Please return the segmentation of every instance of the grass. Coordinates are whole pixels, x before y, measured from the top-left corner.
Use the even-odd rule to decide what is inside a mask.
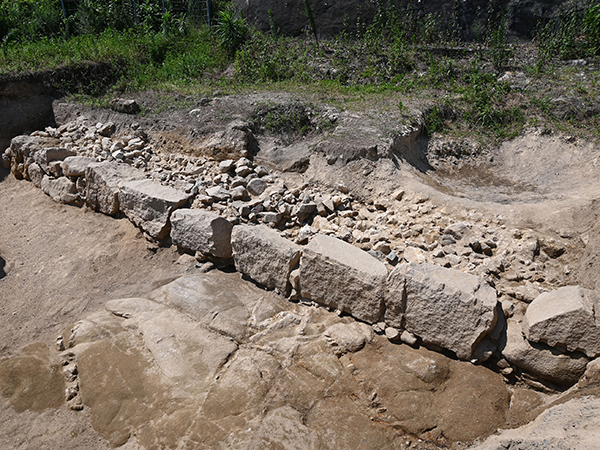
[[[97,88],[84,90],[81,83],[63,87],[64,92],[90,104],[106,105],[113,96],[149,91],[204,96],[218,90],[225,94],[240,94],[255,91],[286,91],[317,103],[330,103],[341,109],[368,110],[376,103],[378,109],[406,118],[416,109],[424,111],[428,132],[475,137],[491,144],[516,136],[529,126],[559,126],[553,117],[551,99],[563,93],[574,93],[589,103],[600,95],[600,78],[597,72],[586,70],[582,78],[581,69],[562,65],[561,57],[584,56],[590,58],[597,47],[597,42],[582,43],[579,29],[573,26],[573,14],[563,13],[564,21],[548,23],[538,31],[538,61],[522,68],[533,82],[524,89],[513,88],[499,79],[506,69],[520,70],[516,48],[507,43],[502,16],[482,34],[482,42],[468,44],[473,51],[446,56],[429,48],[427,44],[442,35],[433,16],[405,22],[387,6],[371,25],[363,24],[356,35],[343,33],[335,39],[321,40],[317,46],[315,38],[290,38],[254,30],[246,34],[245,23],[228,8],[229,21],[215,28],[223,32],[215,34],[186,25],[182,18],[162,17],[154,13],[145,25],[120,31],[109,29],[96,33],[67,37],[56,33],[50,37],[5,39],[16,34],[9,31],[0,45],[0,75],[45,71],[98,63],[116,68],[111,78],[102,83],[90,78],[89,83],[98,83]],[[560,124],[560,128],[592,136],[600,136],[599,117],[586,117],[580,121]],[[298,121],[296,132],[302,134],[304,116],[298,118],[293,107],[287,111],[267,112],[261,125],[265,130],[276,120]],[[170,97],[166,96],[163,106],[156,104],[154,109],[169,108]],[[446,42],[448,46],[466,45],[454,40]],[[235,26],[242,27],[243,34],[237,34]],[[274,124],[285,128],[290,124]],[[40,33],[37,28],[29,33]],[[454,34],[446,33],[448,40]]]

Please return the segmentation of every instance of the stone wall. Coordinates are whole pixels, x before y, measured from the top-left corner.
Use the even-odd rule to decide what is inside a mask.
[[[384,334],[389,340],[453,353],[458,359],[493,365],[509,378],[515,371],[529,373],[546,382],[569,386],[578,381],[589,362],[600,355],[600,298],[595,292],[574,286],[549,291],[523,294],[528,301],[517,306],[500,295],[489,278],[453,268],[445,259],[433,258],[445,264],[434,264],[405,251],[403,264],[382,244],[368,252],[333,235],[325,225],[325,217],[338,215],[348,218],[353,214],[341,196],[313,201],[300,192],[295,206],[286,207],[285,201],[271,212],[264,212],[273,189],[284,199],[288,194],[275,184],[271,171],[255,165],[243,147],[248,140],[239,141],[242,158],[215,163],[204,160],[204,169],[219,173],[214,179],[218,186],[204,187],[198,184],[172,185],[155,176],[151,166],[152,152],[146,133],[137,128],[133,135],[116,139],[114,123],[100,123],[89,127],[76,122],[14,138],[2,158],[16,177],[28,179],[59,203],[87,206],[104,214],[127,217],[151,239],[162,245],[177,244],[181,250],[193,253],[200,264],[234,265],[240,273],[266,289],[274,290],[294,301],[325,307],[371,325],[376,333]],[[450,246],[469,235],[469,225],[458,222],[446,227],[440,241],[442,246]],[[491,240],[480,242],[471,238],[465,245],[491,262],[497,244]],[[314,227],[303,226],[293,243],[278,227],[284,218],[291,225],[311,222]],[[207,207],[221,203],[234,205],[240,216],[227,218]],[[234,177],[229,190],[217,184]],[[196,174],[202,169],[188,165],[185,170]],[[74,145],[74,139],[99,143]]]

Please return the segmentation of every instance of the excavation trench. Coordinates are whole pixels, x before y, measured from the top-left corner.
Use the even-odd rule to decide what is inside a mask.
[[[454,448],[507,426],[518,426],[534,418],[557,395],[539,380],[525,376],[504,380],[499,371],[450,358],[421,346],[414,348],[374,335],[370,326],[315,305],[292,302],[240,279],[239,274],[214,271],[172,246],[162,247],[148,241],[126,218],[114,219],[88,209],[57,204],[30,183],[2,172],[1,180],[0,253],[1,387],[4,398],[0,414],[5,432],[0,445],[33,445],[44,435],[56,449],[68,442],[88,448],[119,446],[214,448],[275,448],[295,444],[297,448],[405,448],[408,441],[423,449]],[[521,309],[532,294],[519,291],[520,286],[543,290],[579,282],[592,289],[594,262],[567,274],[564,265],[577,265],[581,253],[591,258],[598,233],[594,227],[595,209],[589,207],[598,194],[596,166],[587,164],[598,150],[540,136],[526,136],[505,144],[484,167],[445,171],[422,155],[408,154],[395,166],[389,158],[369,158],[373,144],[370,134],[360,142],[352,141],[349,153],[368,157],[327,158],[328,149],[340,150],[339,142],[319,146],[319,152],[285,155],[290,158],[309,155],[303,173],[274,171],[289,191],[344,185],[335,195],[356,191],[355,207],[326,232],[339,230],[347,219],[365,221],[351,234],[358,247],[383,253],[382,241],[410,258],[436,262],[432,244],[448,234],[433,234],[463,221],[498,247],[521,253],[511,262],[516,275],[535,273],[522,283],[507,270],[487,273],[503,299]],[[118,137],[145,128],[154,143],[174,144],[168,137],[184,136],[179,154],[175,147],[155,147],[154,173],[207,169],[212,180],[217,173],[201,151],[201,142],[221,127],[227,112],[249,112],[257,98],[218,98],[205,109],[206,117],[193,121],[186,109],[165,117],[131,117],[54,100],[54,95],[23,81],[5,84],[3,101],[15,111],[3,139],[27,130],[63,124],[81,116],[89,128],[111,119],[119,124]],[[27,386],[49,383],[51,393],[73,388],[59,407],[51,395],[37,403]],[[444,259],[461,270],[476,270],[466,263],[487,257],[473,250],[459,254],[449,252]],[[392,216],[385,229],[396,227],[403,232],[372,243],[365,231]],[[258,157],[274,143],[260,137]],[[526,264],[527,239],[538,243]],[[57,390],[56,370],[67,373]],[[58,335],[69,349],[54,349]],[[388,193],[406,190],[392,202]],[[214,202],[212,211],[229,212]],[[298,229],[293,229],[288,239],[298,238]],[[455,235],[444,242],[466,239]]]

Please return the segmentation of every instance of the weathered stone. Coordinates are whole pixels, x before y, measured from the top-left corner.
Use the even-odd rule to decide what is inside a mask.
[[[231,193],[227,190],[220,186],[217,186],[206,189],[206,194],[210,197],[215,201],[225,201],[231,198]]]
[[[61,165],[64,176],[71,177],[76,177],[84,175],[85,171],[89,165],[98,162],[95,158],[79,156],[69,156],[62,161]]]
[[[190,194],[165,186],[151,180],[135,180],[124,183],[118,194],[120,209],[132,222],[141,228],[154,238],[163,239],[169,234],[169,219],[172,211],[185,205],[191,196]]]
[[[106,122],[108,123],[101,124],[97,127],[97,131],[99,135],[106,137],[109,137],[115,132],[116,128],[115,124],[112,122]]]
[[[494,328],[497,319],[496,298],[496,291],[479,277],[456,270],[443,268],[437,265],[408,263],[398,266],[390,273],[387,284],[386,301],[386,323],[398,327],[404,313],[404,328],[422,339],[425,344],[433,344],[455,352],[460,359],[467,360],[471,359],[476,345]]]
[[[230,192],[232,200],[240,200],[249,199],[249,196],[247,191],[245,187],[243,186],[239,186],[232,188]]]
[[[41,190],[58,202],[68,204],[74,204],[80,201],[75,183],[71,182],[68,178],[64,177],[53,179],[44,174],[41,183]]]
[[[300,268],[300,290],[303,297],[348,313],[359,319],[371,324],[377,322],[383,313],[383,288],[387,274],[387,270],[384,264],[358,248],[339,239],[323,235],[315,235],[304,250]]]
[[[5,154],[10,158],[11,166],[11,173],[18,179],[22,178],[26,175],[29,164],[34,162],[33,157],[37,151],[42,148],[60,145],[60,142],[56,139],[38,136],[33,136],[21,135],[13,138],[10,146]]]
[[[50,174],[49,165],[50,161],[61,161],[70,156],[75,156],[77,152],[68,149],[56,147],[49,148],[43,148],[35,152],[33,157],[34,161],[38,164],[45,173]]]
[[[506,343],[500,346],[500,350],[505,359],[514,365],[548,380],[565,385],[574,384],[584,372],[589,360],[581,353],[566,355],[546,345],[527,341],[523,335],[521,321],[516,318],[508,318],[507,323]]]
[[[55,178],[63,177],[63,173],[61,165],[63,163],[60,161],[52,161],[48,163],[48,167],[49,175],[50,175]]]
[[[308,219],[312,215],[316,212],[318,206],[314,203],[311,202],[307,203],[300,203],[294,207],[292,214],[296,216],[299,220],[304,221]]]
[[[359,322],[351,322],[349,323],[337,323],[329,327],[324,333],[326,340],[335,353],[339,355],[349,352],[356,352],[363,348],[365,344],[371,342],[375,336],[370,326]]]
[[[219,169],[221,173],[225,173],[227,172],[234,167],[234,160],[230,159],[226,159],[228,160],[224,160],[219,163]]]
[[[118,193],[121,186],[128,181],[143,179],[145,173],[126,164],[105,161],[105,162],[91,164],[87,167],[85,172],[86,184],[86,204],[95,210],[105,214],[114,216],[118,213],[119,209]]]
[[[204,151],[212,153],[214,156],[229,155],[235,156],[246,154],[251,148],[255,141],[254,136],[247,123],[237,120],[227,125],[224,131],[217,132],[208,137],[202,144]]]
[[[136,100],[130,99],[123,99],[120,98],[112,100],[109,104],[110,108],[118,112],[129,114],[134,114],[140,111],[141,109],[139,105]]]
[[[41,188],[42,178],[43,180],[44,174],[44,173],[40,167],[37,163],[34,163],[30,164],[27,170],[28,172],[28,176],[31,181],[36,187]]]
[[[262,194],[265,190],[267,186],[267,182],[262,179],[258,178],[255,178],[249,181],[247,185],[247,189],[250,194],[256,196]]]
[[[600,313],[600,299],[595,292],[578,286],[566,286],[551,292],[542,293],[529,305],[525,317],[525,334],[530,341],[546,343],[552,347],[561,346],[571,351],[580,351],[593,358],[600,355],[600,324],[596,318],[596,314]]]
[[[400,339],[401,335],[401,333],[399,329],[392,327],[386,327],[385,332],[387,339],[393,342],[394,342]]]
[[[406,330],[405,330],[401,333],[400,338],[402,342],[408,345],[414,346],[418,342],[418,338],[411,333]]]
[[[232,254],[231,241],[231,235],[232,227],[231,223],[222,217],[214,213],[202,210],[180,209],[173,212],[171,216],[171,236],[174,244],[187,250],[196,251],[218,258],[231,258]]]
[[[282,237],[275,231],[265,226],[255,226],[239,225],[232,228],[231,241],[235,265],[237,270],[269,289],[277,288],[287,295],[290,291],[291,287],[289,279],[291,271],[297,266],[301,251],[301,247]]]

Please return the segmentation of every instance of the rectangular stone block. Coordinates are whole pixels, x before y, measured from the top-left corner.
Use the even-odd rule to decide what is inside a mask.
[[[301,247],[282,237],[275,230],[263,225],[255,226],[240,225],[233,227],[231,239],[234,260],[236,268],[239,272],[248,276],[268,289],[278,289],[287,296],[291,289],[289,278],[291,271],[297,266],[301,251]]]
[[[144,179],[145,176],[143,172],[126,164],[105,161],[103,162],[90,164],[85,170],[86,186],[85,190],[86,204],[93,209],[108,215],[115,216],[119,210],[118,194],[121,186],[128,181]]]
[[[383,288],[388,273],[384,264],[366,252],[339,239],[333,237],[316,234],[304,249],[300,267],[300,294],[307,299],[338,309],[368,323],[375,323],[380,319],[383,313]]]
[[[89,165],[98,162],[95,158],[90,157],[78,156],[69,156],[62,161],[61,165],[64,176],[71,177],[76,177],[84,175],[86,170]]]
[[[600,298],[596,292],[576,286],[566,286],[553,291],[540,294],[529,306],[525,315],[525,327],[527,338],[531,341],[545,343],[552,347],[562,347],[572,352],[581,351],[591,358],[600,356],[600,321],[598,317],[600,313]]]
[[[141,228],[153,238],[162,239],[166,237],[170,230],[170,216],[173,211],[187,204],[191,195],[148,179],[130,181],[123,184],[118,194],[119,208],[133,223]]]
[[[386,288],[386,323],[395,323],[399,314],[404,314],[404,328],[422,339],[425,344],[432,344],[454,352],[462,360],[472,360],[476,345],[495,327],[497,319],[497,292],[483,279],[474,275],[432,264],[407,263],[397,266],[389,275]]]
[[[54,179],[44,175],[41,181],[41,190],[58,202],[66,204],[77,204],[80,200],[75,184],[66,177],[61,177],[57,179]]]
[[[197,209],[177,209],[171,216],[171,237],[174,244],[181,248],[223,259],[227,259],[232,257],[231,235],[233,227],[229,221],[215,213],[208,211]]]

